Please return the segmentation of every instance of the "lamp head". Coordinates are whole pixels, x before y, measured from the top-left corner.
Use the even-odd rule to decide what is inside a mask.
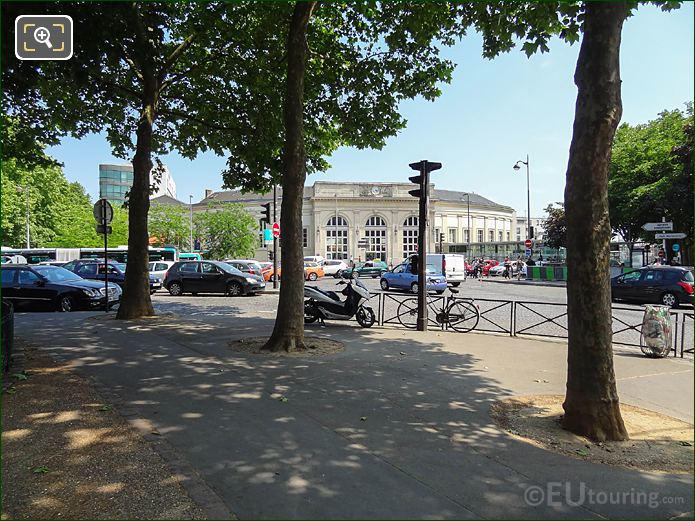
[[[514,170],[518,171],[520,169],[519,162],[518,160],[514,165],[513,168]]]

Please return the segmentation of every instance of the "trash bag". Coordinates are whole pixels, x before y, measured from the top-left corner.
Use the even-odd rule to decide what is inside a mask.
[[[646,356],[653,357],[664,357],[668,356],[672,348],[672,326],[670,310],[669,306],[655,305],[645,305],[645,312],[643,318],[641,331],[640,346],[642,351]]]

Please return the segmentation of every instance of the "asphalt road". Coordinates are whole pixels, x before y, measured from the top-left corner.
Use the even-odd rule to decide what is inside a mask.
[[[567,319],[566,312],[566,288],[560,287],[516,284],[469,279],[458,287],[458,298],[473,299],[481,311],[481,319],[476,329],[507,334],[513,326],[515,332],[543,336],[566,338]],[[263,319],[274,318],[279,297],[277,293],[263,293],[258,295],[232,298],[220,296],[208,295],[173,297],[161,290],[152,298],[158,312],[170,312],[180,315],[216,317],[223,322],[231,317],[259,318]],[[617,347],[622,346],[629,350],[639,349],[643,306],[623,303],[613,303],[613,318],[614,341]],[[402,301],[415,296],[405,292],[391,292],[389,296],[374,295],[369,303],[387,326],[402,327],[397,317],[406,307],[398,308]],[[685,350],[693,347],[693,319],[678,314],[677,347],[680,351],[680,338],[683,337]],[[306,284],[317,286],[322,289],[339,291],[338,281],[330,276]],[[362,282],[375,294],[380,293],[379,278],[361,278]],[[444,299],[435,297],[430,306],[431,320],[443,305]],[[442,326],[432,321],[429,328],[436,328]],[[692,314],[692,306],[681,310]],[[514,311],[509,301],[517,301]],[[446,291],[445,296],[450,297],[450,293]]]

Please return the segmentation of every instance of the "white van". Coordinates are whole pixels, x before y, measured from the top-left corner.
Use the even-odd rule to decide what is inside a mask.
[[[466,279],[466,269],[465,256],[458,254],[427,254],[427,263],[434,265],[437,270],[444,274],[447,280],[447,283],[453,286],[457,286]]]

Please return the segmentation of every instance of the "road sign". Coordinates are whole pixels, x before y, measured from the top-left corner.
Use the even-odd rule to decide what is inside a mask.
[[[93,215],[96,221],[100,224],[104,224],[105,219],[107,224],[111,223],[113,216],[113,208],[107,200],[102,198],[96,201],[93,208]]]
[[[104,225],[100,224],[97,224],[95,228],[96,228],[96,233],[99,234],[104,234]],[[110,226],[106,226],[106,234],[108,235],[112,234],[112,227]]]
[[[272,226],[272,234],[274,238],[278,238],[280,235],[280,227],[279,223],[275,222],[274,222]]]
[[[526,239],[524,243],[525,247],[528,249],[532,247],[533,243],[534,242],[530,239]]]
[[[525,255],[527,256],[531,256],[532,254],[532,249],[526,249],[525,251]]]
[[[264,240],[265,241],[270,242],[268,241],[272,241],[273,237],[273,234],[271,229],[266,228],[266,229],[263,230]]]
[[[360,240],[357,244],[359,249],[364,249],[368,248],[369,244],[369,242]]]
[[[673,222],[652,222],[650,223],[645,223],[642,227],[643,230],[648,231],[673,231]]]
[[[672,245],[672,249],[674,252],[678,252],[680,249],[680,245],[676,243]]]
[[[658,239],[682,239],[686,237],[686,233],[678,232],[674,233],[659,233],[655,234],[655,238]]]

